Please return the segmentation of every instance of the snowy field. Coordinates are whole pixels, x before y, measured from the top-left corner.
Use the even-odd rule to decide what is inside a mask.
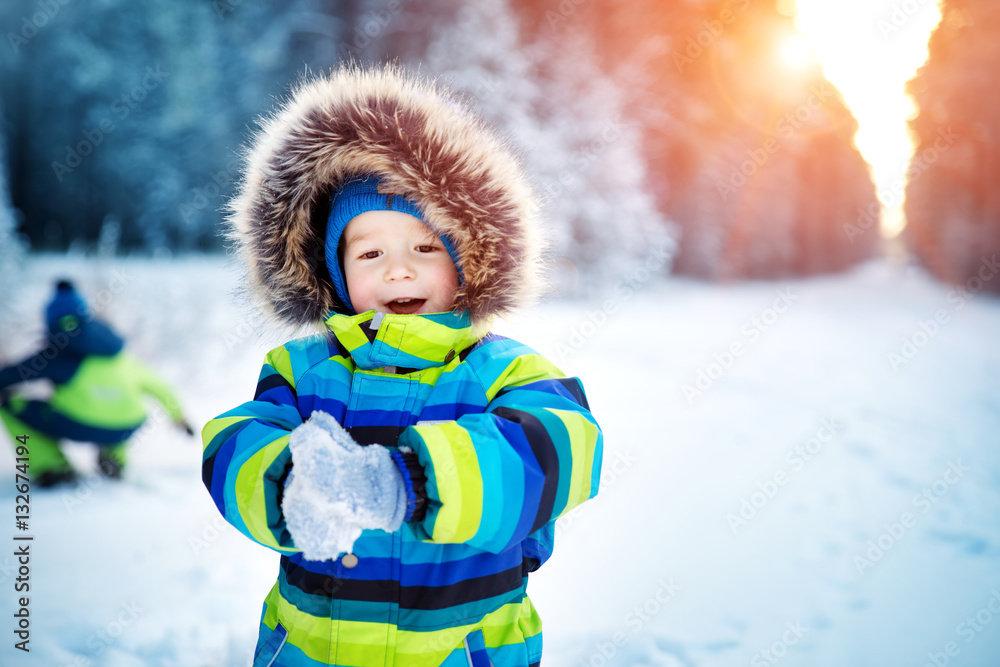
[[[545,304],[497,328],[550,356],[568,372],[581,377],[606,438],[601,495],[561,520],[555,555],[531,580],[530,593],[546,624],[544,665],[891,667],[996,667],[1000,660],[1000,301],[978,293],[955,291],[910,268],[875,262],[841,276],[716,286],[686,280],[638,281],[600,298]],[[240,535],[220,519],[200,481],[200,444],[159,420],[135,436],[126,481],[114,484],[89,475],[76,489],[32,493],[31,653],[13,650],[16,566],[11,547],[0,550],[0,665],[229,667],[249,665],[262,599],[277,574],[277,556]],[[0,349],[7,363],[28,352],[41,333],[41,311],[56,275],[70,275],[128,340],[133,353],[149,362],[177,389],[195,426],[252,396],[261,358],[283,336],[260,332],[259,321],[232,300],[237,275],[220,259],[86,261],[49,256],[30,259],[15,303],[7,304],[21,325]],[[0,495],[13,537],[13,454],[1,446],[0,467],[8,481]],[[80,470],[94,472],[93,451],[75,444],[68,451]]]

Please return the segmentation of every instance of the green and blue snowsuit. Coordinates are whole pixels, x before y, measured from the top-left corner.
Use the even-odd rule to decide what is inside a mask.
[[[124,444],[146,421],[147,413],[143,398],[149,394],[162,404],[173,421],[182,421],[182,415],[178,400],[162,380],[123,349],[123,340],[101,322],[76,313],[52,323],[46,344],[42,350],[15,365],[0,369],[0,391],[26,381],[44,379],[53,383],[53,392],[47,400],[29,400],[15,395],[0,406],[0,416],[12,438],[29,435],[30,473],[33,477],[71,469],[69,463],[59,448],[58,441],[63,439],[93,443],[100,446],[121,465],[125,457]]]
[[[470,665],[520,667],[538,664],[541,654],[541,622],[527,595],[528,576],[552,554],[556,518],[597,493],[603,437],[591,413],[579,379],[566,377],[551,362],[520,343],[493,334],[476,340],[467,313],[385,315],[373,329],[374,310],[356,316],[332,315],[326,322],[331,335],[293,341],[268,353],[254,399],[214,419],[204,427],[204,482],[225,518],[250,538],[282,554],[278,580],[265,602],[254,664],[276,667]],[[282,488],[292,466],[289,436],[316,409],[333,415],[361,445],[377,443],[403,452],[427,511],[392,533],[364,530],[351,553],[329,561],[307,561],[297,550],[281,513]]]

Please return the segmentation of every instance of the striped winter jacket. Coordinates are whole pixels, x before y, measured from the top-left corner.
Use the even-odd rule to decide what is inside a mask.
[[[248,537],[282,554],[278,579],[264,604],[254,665],[297,667],[462,665],[529,666],[541,661],[541,621],[526,594],[528,575],[548,559],[553,548],[554,519],[597,493],[603,437],[591,413],[579,379],[566,377],[551,362],[520,343],[492,334],[476,341],[467,313],[377,316],[371,311],[356,316],[334,314],[326,321],[332,335],[295,340],[268,353],[253,400],[214,419],[204,428],[204,481],[224,517]],[[333,561],[308,561],[297,551],[281,513],[282,487],[292,466],[288,434],[315,410],[323,410],[338,419],[359,443],[412,449],[425,477],[426,514],[391,534],[378,530],[364,530],[351,552]]]

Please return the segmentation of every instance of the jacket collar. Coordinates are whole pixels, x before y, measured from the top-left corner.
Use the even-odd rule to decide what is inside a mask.
[[[459,353],[476,342],[468,311],[418,315],[377,313],[372,310],[351,316],[333,313],[327,318],[326,325],[360,369],[367,370],[388,366],[394,366],[420,370],[450,362]]]

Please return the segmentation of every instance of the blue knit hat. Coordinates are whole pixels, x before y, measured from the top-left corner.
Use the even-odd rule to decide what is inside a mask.
[[[58,280],[56,287],[56,291],[46,309],[46,323],[50,332],[65,331],[68,327],[72,329],[79,327],[82,322],[89,318],[89,310],[81,296],[77,293],[73,284],[67,280]]]
[[[344,304],[350,314],[354,313],[338,253],[339,244],[344,231],[351,220],[362,213],[375,210],[390,210],[408,214],[427,224],[420,207],[407,195],[379,193],[382,182],[377,175],[364,175],[349,181],[332,197],[326,232],[325,257],[329,274],[339,300]],[[438,234],[457,269],[461,281],[461,271],[452,240],[443,235]]]
[[[110,356],[120,352],[125,342],[108,325],[94,317],[86,303],[69,280],[62,279],[57,282],[55,294],[47,306],[45,316],[49,334],[54,340],[58,340],[57,347],[82,356],[89,355],[99,355]]]

